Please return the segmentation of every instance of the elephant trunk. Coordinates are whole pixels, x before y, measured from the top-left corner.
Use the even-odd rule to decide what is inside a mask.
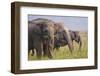
[[[68,30],[66,30],[63,32],[64,36],[64,37],[67,42],[69,48],[72,54],[73,47],[73,44],[71,39],[70,34]]]

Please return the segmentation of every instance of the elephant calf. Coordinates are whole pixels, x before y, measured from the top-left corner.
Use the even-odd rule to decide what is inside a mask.
[[[61,35],[58,33],[55,38],[55,48],[58,49],[62,46],[68,45],[68,39],[67,41],[64,37],[64,32],[65,31],[61,32]],[[73,47],[73,42],[74,40],[80,45],[79,48],[80,49],[82,45],[82,41],[78,31],[72,31],[70,30],[68,31],[69,33],[72,44]],[[65,34],[66,36],[68,35],[66,34]],[[58,35],[58,36],[57,37],[57,35]],[[57,38],[58,38],[58,39],[57,40]]]
[[[82,40],[80,35],[78,31],[71,31],[70,29],[69,33],[70,31],[70,34],[72,42],[74,41],[78,43],[79,45],[79,49],[81,49],[82,45]]]

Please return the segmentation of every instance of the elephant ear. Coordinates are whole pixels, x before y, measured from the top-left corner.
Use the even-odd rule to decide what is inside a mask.
[[[41,33],[40,26],[36,24],[38,23],[35,22],[30,22],[29,25],[29,27],[31,31],[34,35],[40,35]]]
[[[63,23],[56,23],[54,24],[54,28],[55,30],[54,29],[55,34],[61,30],[63,30]]]

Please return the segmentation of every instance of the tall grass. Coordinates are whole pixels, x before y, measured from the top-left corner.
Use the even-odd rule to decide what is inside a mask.
[[[88,56],[88,40],[87,33],[86,32],[82,32],[80,33],[82,40],[82,47],[80,51],[79,48],[79,44],[78,44],[74,41],[73,45],[74,43],[74,49],[72,53],[72,55],[67,45],[63,47],[59,47],[61,48],[57,50],[58,49],[54,49],[53,53],[52,51],[53,59],[52,57],[53,60],[58,59],[78,59],[87,58]],[[36,55],[32,56],[31,57],[31,52],[28,57],[28,60],[37,60],[37,59]],[[47,60],[50,58],[46,57],[42,57],[41,61],[42,60]]]

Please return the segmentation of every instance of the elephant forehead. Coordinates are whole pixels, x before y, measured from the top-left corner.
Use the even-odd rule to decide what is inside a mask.
[[[31,21],[37,23],[44,22],[48,22],[46,23],[52,22],[53,24],[53,21],[49,19],[42,18],[38,18]]]

